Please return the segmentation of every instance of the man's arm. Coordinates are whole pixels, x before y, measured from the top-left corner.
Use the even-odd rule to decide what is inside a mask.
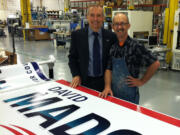
[[[150,65],[147,69],[146,73],[144,75],[141,79],[133,78],[132,76],[128,76],[128,79],[126,80],[128,85],[131,87],[140,86],[144,85],[147,81],[151,79],[151,78],[154,74],[160,65],[160,63],[158,60],[156,61]]]
[[[106,98],[108,95],[109,93],[112,97],[113,95],[111,88],[112,74],[111,70],[106,69],[108,70],[105,71],[105,78],[104,76],[105,83],[105,87],[102,93],[99,94],[99,97]]]
[[[70,86],[74,88],[81,84],[80,72],[78,71],[80,70],[79,67],[79,61],[77,47],[76,37],[76,33],[74,31],[71,35],[71,44],[69,52],[69,57],[68,55],[69,59],[69,63],[68,63],[71,73],[73,77],[72,82],[71,82]]]

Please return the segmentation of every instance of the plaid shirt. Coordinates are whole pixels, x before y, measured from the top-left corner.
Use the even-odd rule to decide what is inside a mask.
[[[153,56],[151,52],[144,47],[144,45],[140,44],[135,40],[131,38],[130,39],[129,35],[125,42],[123,46],[119,46],[119,42],[117,42],[113,45],[112,46],[110,50],[110,54],[108,62],[107,69],[113,70],[112,69],[112,57],[119,58],[124,58],[131,76],[133,76],[135,78],[139,78],[140,68],[144,66],[144,65],[148,67],[149,66],[157,60],[158,59],[154,56]]]

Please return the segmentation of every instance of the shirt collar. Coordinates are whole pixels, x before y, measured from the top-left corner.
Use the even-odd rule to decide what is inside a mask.
[[[93,35],[93,31],[89,26],[88,30],[88,34],[89,36]],[[96,33],[98,33],[101,38],[102,36],[102,29],[101,29]]]
[[[123,48],[125,46],[129,45],[130,38],[129,35],[128,35],[125,41],[123,46],[120,47]],[[119,44],[119,41],[117,41],[116,43],[120,48]]]
[[[130,39],[130,37],[128,35],[125,41],[126,44]]]

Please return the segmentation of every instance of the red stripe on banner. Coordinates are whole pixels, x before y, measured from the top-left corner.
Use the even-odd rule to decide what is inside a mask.
[[[137,105],[123,100],[113,97],[109,96],[105,99],[103,99],[109,101],[113,103],[115,103],[119,105],[123,106],[132,110],[137,111]]]
[[[134,104],[120,99],[113,97],[109,96],[106,98],[101,98],[103,99],[117,104],[128,108],[136,111],[137,109],[137,105]],[[96,91],[85,87],[79,86],[75,88],[81,91],[97,97],[100,98],[99,96],[99,92]],[[66,85],[67,86],[71,85],[70,84],[70,83],[64,80],[59,80],[57,81],[56,82]]]
[[[12,128],[2,125],[0,125],[2,127],[12,132],[13,133],[15,134],[13,135],[23,135],[23,134],[17,131]]]
[[[117,104],[125,107],[139,112],[146,115],[157,119],[165,122],[176,126],[179,127],[180,127],[180,120],[166,115],[164,114],[159,113],[149,109],[143,107],[139,107],[135,104],[113,97],[109,96],[105,99],[103,97],[103,99]],[[79,86],[75,89],[77,89],[84,92],[95,96],[98,97],[99,93],[99,92],[83,87]],[[70,83],[64,80],[57,80],[59,81],[55,81],[62,84],[68,86],[70,85]]]
[[[24,128],[20,127],[16,125],[11,125],[13,126],[20,129],[29,135],[37,135],[32,132]]]
[[[176,126],[179,127],[180,127],[180,120],[177,119],[166,115],[161,113],[156,112],[152,110],[142,107],[141,106],[140,112],[144,114],[157,119],[165,122]]]
[[[79,86],[74,89],[77,89],[86,93],[96,96],[100,95],[99,94],[98,92],[85,87],[84,87]],[[57,82],[65,85],[70,87],[70,83],[64,80],[57,80],[59,81],[55,81]]]

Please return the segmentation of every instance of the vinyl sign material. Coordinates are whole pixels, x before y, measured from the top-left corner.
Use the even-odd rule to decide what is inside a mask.
[[[93,95],[93,90],[88,90],[90,94],[82,92],[86,88],[82,88],[82,91],[68,87],[62,84],[55,82],[51,82],[36,86],[20,89],[20,90],[3,93],[0,94],[0,105],[1,109],[0,114],[0,135],[13,135],[11,134],[19,135],[23,134],[24,135],[97,135],[95,134],[102,135],[151,135],[180,135],[180,129],[178,123],[174,125],[162,121],[143,114],[132,109],[127,108],[119,105],[115,103],[105,100]],[[178,119],[176,122],[180,122]],[[116,98],[116,103],[118,100]]]
[[[43,73],[40,69],[37,63],[36,62],[33,62],[22,65],[13,65],[0,67],[1,72],[0,75],[0,93],[8,91],[14,89],[16,89],[33,85],[45,82],[50,80],[43,74]]]

